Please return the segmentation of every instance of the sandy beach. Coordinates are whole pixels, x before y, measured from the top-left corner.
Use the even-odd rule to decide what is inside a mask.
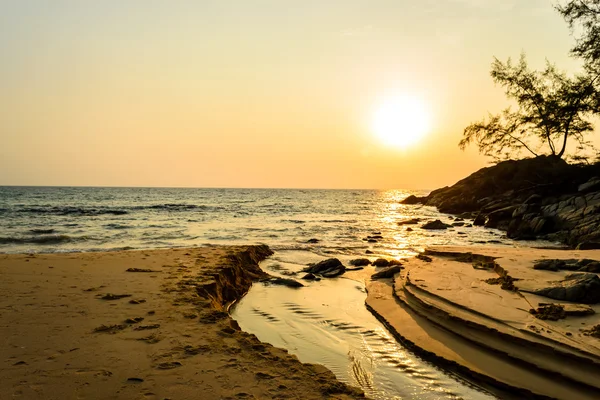
[[[571,262],[600,259],[600,251],[585,251],[488,247],[432,247],[422,256],[408,260],[404,265],[404,269],[392,279],[373,281],[368,287],[367,306],[395,335],[398,340],[421,356],[500,394],[501,398],[597,399],[600,395],[600,339],[590,334],[590,329],[600,323],[599,304],[577,304],[567,301],[554,300],[531,292],[554,284],[569,276],[573,271],[533,269],[540,260],[561,260]],[[567,313],[559,318],[536,318],[532,311],[546,304],[554,304]],[[516,288],[507,288],[500,285],[507,275]]]
[[[271,253],[266,246],[211,246],[186,249],[93,253],[0,255],[0,335],[2,339],[0,373],[0,397],[30,399],[69,399],[92,398],[115,399],[225,399],[257,398],[348,399],[363,397],[361,392],[338,381],[330,371],[319,365],[304,364],[286,351],[261,342],[255,336],[241,331],[226,312],[227,306],[246,292],[253,281],[266,276],[257,263]]]

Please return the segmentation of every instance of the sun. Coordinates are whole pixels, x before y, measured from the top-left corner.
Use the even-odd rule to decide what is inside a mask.
[[[425,106],[418,98],[409,96],[397,96],[386,100],[376,109],[373,117],[372,128],[377,137],[386,145],[402,148],[407,148],[419,142],[428,132],[430,128],[430,117]]]

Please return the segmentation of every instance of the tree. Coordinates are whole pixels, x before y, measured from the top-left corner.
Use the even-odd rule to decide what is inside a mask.
[[[524,54],[517,63],[513,64],[510,59],[505,64],[497,59],[492,63],[491,75],[495,83],[503,87],[508,98],[516,102],[517,109],[508,108],[496,115],[490,114],[488,118],[470,125],[465,128],[459,147],[464,150],[472,142],[476,143],[481,154],[493,157],[496,161],[511,158],[525,150],[535,156],[542,154],[548,154],[559,157],[565,156],[568,139],[572,138],[576,142],[578,150],[591,146],[585,139],[585,134],[593,130],[593,126],[587,119],[596,112],[598,95],[594,84],[596,79],[587,75],[579,75],[569,78],[564,72],[558,71],[554,65],[547,63],[543,72],[529,70]]]
[[[597,74],[600,73],[600,0],[570,0],[564,5],[555,7],[558,11],[565,19],[572,31],[578,25],[582,30],[581,35],[577,38],[575,47],[571,50],[572,54],[584,60],[588,70]]]

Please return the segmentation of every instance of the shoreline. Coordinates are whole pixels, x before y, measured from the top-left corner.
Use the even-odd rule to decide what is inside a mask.
[[[597,379],[600,375],[600,340],[582,334],[578,327],[598,324],[600,317],[596,314],[586,317],[571,317],[557,321],[544,321],[534,318],[522,305],[542,301],[550,303],[568,304],[532,294],[502,290],[498,287],[487,284],[484,280],[510,270],[510,276],[522,279],[514,284],[525,288],[544,279],[555,280],[561,276],[561,272],[533,271],[530,264],[536,259],[600,258],[600,251],[580,251],[462,247],[435,247],[426,252],[430,260],[408,259],[403,270],[392,279],[372,281],[368,288],[367,307],[399,341],[416,353],[506,398],[533,398],[592,399],[600,396],[600,387]],[[500,268],[484,270],[472,260],[483,255],[490,257]],[[600,306],[592,304],[590,308],[600,312]]]
[[[0,286],[0,333],[5,339],[5,352],[0,369],[1,391],[16,398],[38,399],[101,398],[197,398],[200,392],[203,398],[262,398],[351,399],[364,397],[361,391],[337,380],[331,371],[320,365],[302,363],[286,351],[261,342],[254,335],[243,332],[226,311],[228,304],[245,294],[252,282],[268,275],[258,267],[258,263],[272,252],[264,246],[220,246],[112,252],[45,254],[0,254],[0,272],[4,278]]]

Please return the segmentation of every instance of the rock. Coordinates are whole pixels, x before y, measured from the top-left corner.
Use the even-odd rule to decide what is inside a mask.
[[[484,227],[493,228],[502,228],[507,229],[509,222],[512,217],[513,213],[517,207],[515,206],[510,206],[495,210],[487,215],[487,220]],[[502,226],[502,222],[506,224],[506,227]]]
[[[130,272],[145,273],[159,272],[161,271],[151,270],[153,269],[135,268],[130,268],[126,269],[126,272]]]
[[[369,259],[365,258],[357,258],[359,259],[354,259],[349,261],[349,264],[355,266],[366,266],[371,264],[371,262]]]
[[[378,267],[386,267],[389,265],[389,261],[385,259],[381,258],[377,258],[372,264],[373,266]]]
[[[580,304],[563,304],[563,306],[566,316],[587,316],[595,314],[595,310],[588,305]]]
[[[310,273],[309,273],[305,275],[300,279],[309,280],[316,280],[317,278],[314,274]]]
[[[367,250],[366,249],[365,254],[373,254],[373,251],[369,250]]]
[[[473,225],[476,226],[484,226],[486,222],[486,216],[481,213],[479,213],[475,218],[473,222]]]
[[[320,274],[327,271],[335,269],[342,265],[341,261],[336,258],[327,259],[319,262],[317,264],[311,265],[307,268],[304,269],[304,272],[309,272],[315,274]]]
[[[312,244],[319,243],[319,239],[313,238],[312,238],[308,240],[307,241],[306,243]]]
[[[585,192],[596,191],[600,190],[600,178],[598,177],[593,177],[587,182],[578,186],[578,192]]]
[[[438,219],[434,221],[428,222],[421,226],[422,229],[433,230],[442,230],[451,227],[451,225],[443,223],[443,222]]]
[[[395,266],[390,267],[376,273],[371,276],[371,279],[382,279],[391,278],[403,268],[399,265],[395,265]]]
[[[412,228],[408,227],[406,229],[407,232],[411,232],[414,230]]]
[[[582,242],[578,244],[576,248],[578,250],[589,250],[600,249],[600,242]]]
[[[566,264],[563,260],[557,260],[551,259],[549,260],[539,260],[534,263],[533,269],[539,270],[558,271]]]
[[[287,278],[273,277],[262,281],[269,284],[273,284],[286,286],[291,288],[295,288],[304,287],[304,285],[296,280]]]
[[[421,203],[423,199],[414,195],[410,195],[400,202],[402,204],[412,205]]]
[[[327,278],[331,278],[336,277],[343,274],[345,272],[345,268],[343,265],[333,269],[329,270],[325,272],[321,273],[322,276]]]
[[[600,279],[596,274],[588,273],[575,273],[566,276],[562,281],[555,282],[552,286],[532,291],[532,293],[554,299],[579,303],[590,304],[595,304],[600,302]]]
[[[425,262],[432,262],[432,258],[426,255],[422,254],[418,254],[416,257],[416,258]]]
[[[452,223],[452,226],[459,227],[461,227],[465,225],[465,223],[463,222],[456,222]]]
[[[527,198],[524,202],[524,204],[541,204],[543,199],[543,198],[541,195],[537,194],[533,194]]]
[[[402,265],[402,262],[400,260],[394,259],[390,259],[392,260],[388,260],[388,264],[389,266],[398,265]]]
[[[417,224],[422,220],[419,218],[411,218],[413,219],[404,220],[397,222],[397,225],[401,226],[402,225],[412,225]]]
[[[383,236],[379,234],[377,235],[367,236],[367,239],[383,239]]]
[[[353,271],[362,270],[365,268],[362,266],[357,266],[355,267],[346,267],[346,271]]]

